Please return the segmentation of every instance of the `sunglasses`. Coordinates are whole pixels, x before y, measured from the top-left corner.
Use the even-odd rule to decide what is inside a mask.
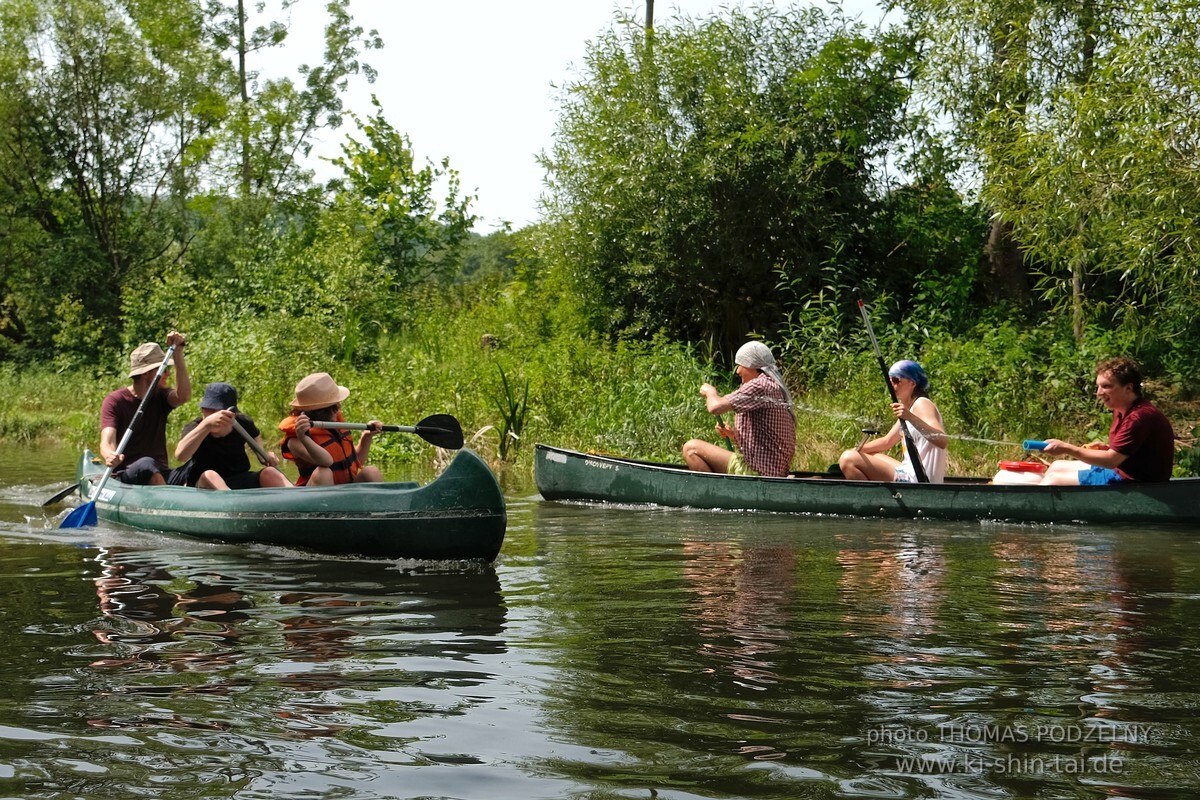
[[[902,382],[909,379],[898,376],[889,376],[890,383],[894,385],[898,385]]]

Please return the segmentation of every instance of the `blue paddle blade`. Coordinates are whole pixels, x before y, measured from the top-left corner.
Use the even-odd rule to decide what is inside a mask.
[[[92,527],[96,525],[98,520],[94,501],[82,504],[71,511],[64,519],[58,528],[62,529]]]

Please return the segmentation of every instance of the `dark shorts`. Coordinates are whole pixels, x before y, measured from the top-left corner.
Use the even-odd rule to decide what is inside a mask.
[[[245,489],[260,488],[260,472],[247,471],[227,476],[221,476],[229,488],[234,490]],[[196,487],[203,472],[196,471],[189,477],[186,485]]]
[[[1086,469],[1081,469],[1078,474],[1079,485],[1107,485],[1117,483],[1125,480],[1118,472],[1112,469],[1093,466]]]
[[[260,488],[260,472],[251,471],[240,473],[225,477],[226,484],[233,490],[245,489]]]
[[[126,484],[143,485],[150,485],[154,475],[161,475],[167,484],[182,486],[186,484],[190,469],[188,465],[173,469],[162,470],[154,458],[148,456],[137,459],[121,470],[113,472],[113,477]]]

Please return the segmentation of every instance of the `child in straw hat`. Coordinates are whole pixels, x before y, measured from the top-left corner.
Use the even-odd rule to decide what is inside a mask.
[[[383,480],[379,469],[366,463],[373,436],[383,427],[379,420],[370,420],[368,430],[363,431],[356,446],[346,430],[312,427],[312,421],[345,422],[339,406],[351,394],[348,388],[338,385],[328,373],[313,373],[297,383],[291,405],[292,413],[280,423],[279,428],[285,434],[279,446],[284,457],[293,460],[299,473],[296,485],[331,485],[358,482],[379,482]]]

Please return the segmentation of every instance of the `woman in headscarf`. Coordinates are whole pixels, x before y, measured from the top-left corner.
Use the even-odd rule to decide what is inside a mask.
[[[909,360],[901,360],[892,365],[888,373],[898,401],[890,406],[897,421],[886,435],[864,443],[858,448],[845,451],[839,459],[839,465],[846,479],[898,482],[916,482],[910,453],[904,445],[899,420],[905,420],[926,475],[931,483],[943,483],[947,465],[947,438],[940,412],[929,396],[929,378],[919,363]],[[902,445],[902,460],[898,461],[885,453],[898,444]]]
[[[733,452],[699,438],[688,441],[682,450],[689,470],[775,477],[787,477],[795,453],[796,433],[792,400],[770,349],[760,342],[747,342],[735,354],[735,370],[742,384],[736,391],[722,397],[708,382],[700,386],[700,394],[705,397],[708,412],[717,415],[734,411],[734,424],[729,428],[719,419],[715,430],[719,435],[736,443],[738,452]]]

